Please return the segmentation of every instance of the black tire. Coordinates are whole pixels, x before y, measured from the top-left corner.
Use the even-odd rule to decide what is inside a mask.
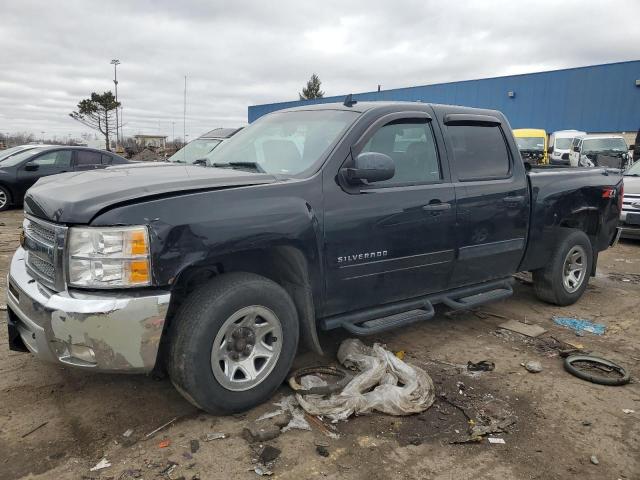
[[[169,375],[176,389],[195,406],[210,413],[221,414],[244,411],[268,400],[285,379],[292,365],[298,347],[299,325],[295,306],[286,291],[275,282],[255,274],[237,272],[221,275],[192,292],[181,306],[172,322],[168,366]],[[265,307],[275,314],[282,327],[281,349],[272,369],[262,381],[248,390],[234,391],[223,387],[213,373],[211,355],[215,337],[225,322],[241,309],[253,306]]]
[[[547,265],[543,268],[532,272],[535,292],[539,299],[549,303],[561,306],[571,305],[580,299],[586,289],[592,268],[593,257],[591,244],[588,236],[582,230],[568,230],[559,236],[557,245]],[[565,260],[574,247],[583,248],[585,255],[585,273],[576,291],[571,291],[564,285],[564,274]]]
[[[9,209],[11,204],[11,195],[9,191],[4,187],[0,185],[0,211],[4,211]]]
[[[597,357],[593,357],[588,355],[574,355],[566,358],[564,362],[564,366],[567,371],[577,377],[590,382],[603,385],[612,386],[619,386],[624,385],[630,382],[630,376],[624,368],[608,360]],[[613,378],[602,375],[595,375],[581,370],[573,365],[574,362],[582,362],[580,361],[604,366],[617,372],[620,376],[617,378]]]

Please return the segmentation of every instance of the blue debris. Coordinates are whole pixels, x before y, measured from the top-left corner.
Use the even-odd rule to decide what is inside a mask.
[[[583,332],[587,332],[592,333],[596,335],[602,335],[605,333],[606,325],[602,324],[591,322],[587,320],[568,317],[555,317],[554,315],[553,319],[556,324],[573,329],[575,331],[578,333]]]

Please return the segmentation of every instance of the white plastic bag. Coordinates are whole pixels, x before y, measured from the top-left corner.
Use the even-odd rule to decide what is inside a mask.
[[[378,344],[374,344],[373,348],[366,346],[358,339],[346,339],[340,346],[337,359],[347,368],[355,367],[359,372],[340,393],[334,394],[328,398],[318,395],[296,395],[299,405],[310,414],[326,416],[333,421],[345,420],[353,414],[363,414],[376,410],[387,414],[399,416],[422,412],[431,406],[435,398],[435,390],[432,380],[424,370],[404,362]]]

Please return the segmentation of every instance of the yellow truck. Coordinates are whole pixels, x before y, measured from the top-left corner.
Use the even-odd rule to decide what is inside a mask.
[[[514,136],[523,160],[533,164],[549,164],[548,151],[547,153],[548,143],[546,131],[542,129],[532,129],[527,128],[523,129],[513,129]]]

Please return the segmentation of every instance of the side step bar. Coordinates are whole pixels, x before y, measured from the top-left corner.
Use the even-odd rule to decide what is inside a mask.
[[[323,330],[343,328],[355,335],[369,335],[431,319],[435,316],[434,304],[443,303],[449,307],[456,310],[473,308],[484,303],[505,298],[513,294],[512,283],[514,278],[508,277],[503,279],[488,282],[478,285],[456,289],[442,294],[436,294],[421,298],[403,301],[395,303],[321,319],[318,323]]]
[[[513,294],[512,285],[506,284],[502,287],[456,299],[453,299],[449,297],[445,297],[442,299],[442,303],[451,308],[457,310],[469,309],[489,302],[507,298]]]

